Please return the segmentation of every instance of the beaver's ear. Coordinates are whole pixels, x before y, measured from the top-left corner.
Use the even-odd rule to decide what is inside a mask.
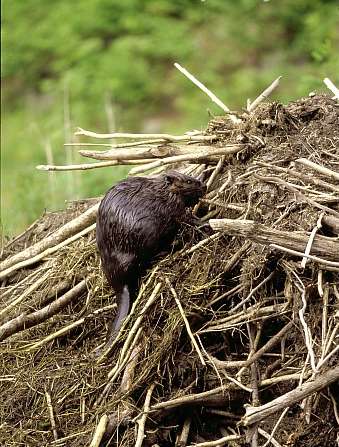
[[[165,174],[164,175],[165,180],[168,185],[169,185],[173,184],[177,177],[175,173],[170,171],[171,172],[169,172]]]

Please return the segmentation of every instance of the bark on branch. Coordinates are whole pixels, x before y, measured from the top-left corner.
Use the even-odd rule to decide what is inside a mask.
[[[88,279],[84,279],[61,297],[55,300],[55,301],[41,309],[26,315],[27,314],[22,314],[4,324],[0,327],[0,341],[2,341],[14,334],[42,323],[65,307],[74,299],[86,290]]]
[[[196,150],[197,146],[165,144],[157,144],[159,145],[128,148],[112,149],[103,151],[79,150],[78,152],[83,156],[100,160],[141,160],[159,158],[176,155],[181,155],[193,153]]]
[[[241,421],[242,424],[246,426],[256,423],[266,418],[270,415],[285,408],[294,404],[299,401],[324,388],[339,379],[339,366],[337,366],[320,375],[314,380],[310,380],[299,387],[275,399],[270,402],[259,407],[246,407],[246,414]]]
[[[246,147],[245,145],[239,144],[229,145],[215,148],[211,146],[196,146],[194,151],[186,154],[169,156],[156,159],[154,162],[148,163],[142,166],[131,169],[130,174],[132,175],[147,171],[165,165],[174,163],[178,163],[186,161],[194,161],[201,160],[216,156],[225,155],[230,155],[239,152]]]
[[[305,252],[306,246],[310,236],[307,233],[282,231],[274,229],[251,220],[217,219],[212,219],[208,222],[215,231],[223,231],[229,235],[234,236],[241,236],[261,244],[267,245],[272,244],[279,245],[289,249],[301,252]],[[316,235],[314,239],[310,253],[311,255],[318,256],[331,261],[339,261],[339,242],[336,238],[332,238],[319,235]]]
[[[47,249],[62,242],[69,237],[79,232],[95,222],[99,203],[97,203],[79,216],[65,224],[49,236],[24,250],[7,259],[0,263],[0,273],[6,270],[10,267],[20,262],[25,261],[41,253]]]

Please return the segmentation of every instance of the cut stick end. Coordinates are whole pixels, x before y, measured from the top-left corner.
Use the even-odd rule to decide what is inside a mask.
[[[77,127],[75,133],[74,131],[74,135],[83,135],[84,129],[83,129],[79,127]]]
[[[48,171],[50,170],[50,166],[48,165],[37,165],[36,168],[38,170],[44,171]]]

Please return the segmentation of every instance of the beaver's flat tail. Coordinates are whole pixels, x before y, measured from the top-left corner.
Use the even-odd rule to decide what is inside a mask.
[[[125,285],[120,293],[117,290],[116,297],[118,305],[116,315],[113,321],[108,330],[106,341],[104,348],[104,352],[105,351],[109,350],[118,334],[124,320],[129,313],[130,303],[130,296],[129,289],[127,285]]]
[[[130,296],[129,289],[127,285],[125,285],[120,293],[116,290],[116,297],[118,304],[117,313],[107,332],[106,342],[102,349],[96,350],[96,357],[100,357],[108,355],[113,344],[118,334],[124,320],[129,313],[130,303]]]

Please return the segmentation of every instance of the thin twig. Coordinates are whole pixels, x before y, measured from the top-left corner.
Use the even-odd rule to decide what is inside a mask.
[[[2,316],[5,314],[9,313],[13,308],[17,306],[21,303],[33,292],[42,284],[46,281],[50,274],[50,272],[48,271],[43,275],[26,289],[25,291],[11,302],[3,309],[0,312],[0,316]]]
[[[322,357],[327,354],[330,348],[336,337],[337,333],[339,329],[339,321],[335,326],[331,333],[329,330],[325,340],[325,345],[324,352],[322,355]],[[338,316],[339,311],[337,311],[335,317],[338,318],[339,314]]]
[[[316,372],[316,363],[315,354],[313,348],[313,341],[311,332],[305,320],[305,313],[307,306],[306,293],[306,289],[302,281],[296,272],[292,271],[292,274],[296,277],[297,281],[295,284],[300,293],[302,302],[302,306],[298,312],[299,318],[304,332],[304,336],[305,342],[309,356],[310,363],[312,368],[313,372]]]
[[[264,437],[269,440],[269,444],[270,443],[275,447],[281,447],[283,446],[279,443],[264,430],[262,428],[258,427],[258,432]],[[267,445],[267,442],[266,442],[263,447]]]
[[[294,250],[286,248],[276,244],[270,244],[269,247],[272,248],[291,254],[296,256],[305,257],[321,264],[322,264],[336,268],[339,268],[339,262],[330,261],[311,255],[307,255],[304,253]]]
[[[253,388],[247,386],[241,383],[240,381],[233,377],[228,375],[229,374],[224,373],[225,377],[231,382],[233,383],[241,389],[248,392],[249,393],[253,393]]]
[[[151,407],[150,411],[154,412],[189,405],[207,405],[211,401],[214,407],[216,399],[220,398],[224,400],[225,393],[230,390],[239,390],[239,385],[231,381],[221,386],[210,390],[195,394],[186,395],[163,402],[155,404]],[[283,382],[297,381],[301,378],[299,372],[294,374],[287,374],[260,381],[260,387],[265,387],[277,384]],[[251,393],[252,389],[249,389],[251,391],[245,390]]]
[[[193,346],[196,351],[201,362],[203,366],[206,366],[206,363],[204,359],[200,349],[198,345],[190,328],[189,322],[188,321],[181,304],[179,300],[176,292],[171,283],[167,277],[165,277],[165,280],[172,294],[177,305],[185,325],[188,334]]]
[[[135,375],[135,370],[140,360],[140,356],[142,352],[143,348],[142,344],[139,343],[134,345],[129,359],[127,363],[121,380],[120,389],[121,393],[126,393],[130,391],[133,387]]]
[[[318,372],[322,366],[323,367],[330,359],[330,358],[334,356],[339,350],[339,344],[329,353],[328,353],[326,357],[318,362],[316,369],[316,372]]]
[[[225,160],[225,156],[222,156],[218,162],[218,163],[213,172],[210,176],[206,184],[207,190],[209,192],[215,180],[219,175],[223,167]]]
[[[337,186],[324,181],[316,177],[305,174],[290,168],[289,169],[280,167],[269,163],[258,161],[257,164],[261,166],[264,166],[276,171],[285,173],[286,174],[300,179],[304,182],[311,183],[317,186],[320,186],[326,189],[328,189],[335,192],[339,192],[339,187]]]
[[[330,79],[326,77],[323,81],[327,87],[334,95],[335,96],[331,99],[338,99],[339,101],[339,90],[335,85]]]
[[[272,318],[278,314],[282,315],[283,314],[291,311],[286,309],[286,304],[280,304],[278,305],[272,305],[264,307],[261,307],[257,305],[247,309],[247,311],[245,314],[243,311],[238,314],[227,317],[207,324],[206,328],[199,330],[199,333],[203,333],[224,331],[244,324],[244,322],[255,321],[261,319]]]
[[[311,233],[305,249],[305,255],[309,255],[311,250],[314,239],[317,232],[321,229],[322,225],[322,219],[324,215],[324,212],[321,212],[316,225],[313,229]],[[301,268],[305,268],[308,258],[305,256],[304,256],[301,262]]]
[[[252,406],[260,406],[259,393],[259,387],[260,383],[259,374],[256,361],[253,361],[250,366],[251,375],[252,397]],[[257,348],[259,341],[261,332],[261,328],[257,331],[257,335],[255,336],[253,331],[254,329],[254,325],[250,323],[246,323],[250,345],[250,351],[249,358],[253,356]],[[247,440],[251,440],[251,447],[258,447],[258,424],[254,423],[252,426],[248,427]],[[247,306],[243,305],[245,311]]]
[[[224,293],[216,297],[211,301],[208,303],[208,307],[210,307],[221,300],[225,298],[235,294],[238,292],[242,291],[244,287],[242,284],[237,284],[236,286]]]
[[[217,415],[221,416],[221,417],[233,420],[239,420],[240,418],[240,416],[236,414],[232,413],[228,411],[218,409],[208,408],[206,409],[206,413]]]
[[[241,435],[229,435],[218,439],[214,441],[208,441],[200,443],[190,445],[187,447],[219,447],[224,446],[227,442],[241,439],[244,437]]]
[[[42,346],[47,343],[60,337],[69,332],[75,328],[82,325],[83,323],[96,316],[106,311],[114,309],[116,306],[116,304],[112,304],[96,310],[90,314],[64,327],[33,344],[26,346],[22,349],[25,351],[32,351]]]
[[[323,298],[324,293],[323,280],[323,270],[321,269],[318,270],[317,280],[317,284],[318,292],[320,297]]]
[[[56,441],[51,441],[50,444],[51,446],[62,447],[67,445],[66,442],[67,441],[71,439],[73,439],[89,433],[92,430],[88,429],[83,431],[71,434],[71,435],[60,438]]]
[[[323,300],[322,319],[321,346],[322,348],[321,359],[325,357],[326,353],[325,352],[326,344],[325,344],[327,336],[327,332],[328,314],[328,307],[329,289],[328,284],[324,291],[322,296]],[[318,271],[322,272],[322,269]]]
[[[204,85],[191,74],[183,67],[179,64],[174,62],[174,66],[182,73],[192,82],[206,94],[209,96],[212,101],[216,104],[225,112],[230,112],[230,109],[214,94]],[[227,115],[229,118],[233,123],[237,124],[241,122],[241,120],[233,115],[229,114],[228,115]]]
[[[77,146],[95,146],[108,147],[112,149],[125,148],[131,147],[132,148],[138,146],[162,143],[167,141],[163,139],[162,137],[162,139],[140,140],[127,143],[128,142],[118,144],[108,143],[72,143],[64,144],[64,146],[70,146],[68,147]]]
[[[280,76],[274,80],[270,85],[270,86],[263,91],[247,108],[248,112],[251,112],[264,100],[273,92],[273,90],[277,88],[279,84],[282,77],[283,76]]]
[[[239,303],[234,307],[231,309],[229,313],[232,314],[236,312],[239,309],[246,303],[251,299],[255,292],[259,289],[265,284],[269,281],[270,281],[273,276],[275,273],[275,271],[273,271],[265,278],[255,287],[251,290],[247,297],[246,297]]]
[[[286,407],[282,412],[275,425],[274,426],[272,431],[264,445],[261,447],[267,447],[271,442],[274,446],[275,445],[274,442],[272,442],[274,435],[279,425],[289,409],[289,407]]]
[[[317,208],[327,212],[335,217],[339,217],[339,213],[335,210],[326,206],[322,205],[316,201],[306,196],[299,191],[295,186],[290,183],[285,181],[279,177],[275,176],[262,176],[258,174],[254,174],[254,177],[262,181],[267,181],[265,182],[280,184],[284,186],[289,190],[293,192],[299,199]]]
[[[52,403],[51,396],[46,389],[45,393],[46,401],[48,409],[51,426],[54,439],[55,440],[59,439],[58,438],[58,432],[57,432],[55,419],[53,406]]]
[[[34,279],[35,279],[40,276],[41,272],[50,269],[52,265],[52,263],[43,265],[36,269],[15,284],[2,287],[2,292],[1,296],[2,300],[3,303],[7,303],[8,300],[4,300],[4,298],[8,295],[13,295],[13,300],[17,298],[14,297],[18,294],[13,292],[17,290],[18,289],[24,289],[24,285],[27,284],[26,285],[30,283]]]
[[[0,259],[2,258],[3,252],[3,251],[7,250],[16,242],[22,238],[26,235],[30,233],[39,223],[41,219],[40,217],[37,219],[22,232],[13,238],[5,245],[1,248],[1,250],[0,255],[1,253]]]
[[[105,398],[110,391],[113,385],[114,380],[115,380],[129,362],[131,359],[139,340],[140,336],[142,332],[142,328],[139,328],[134,336],[133,340],[127,344],[126,342],[123,348],[124,354],[120,356],[119,362],[115,366],[109,373],[109,380],[98,398],[94,403],[94,407],[98,407]]]
[[[64,143],[64,146],[69,147],[75,147],[80,146],[78,147],[85,146],[97,146],[113,148],[121,145],[116,145],[108,143],[90,143],[76,142],[74,143]],[[135,144],[144,144],[144,142],[138,142]],[[134,146],[135,143],[130,143]],[[123,147],[126,145],[122,145]],[[128,145],[130,144],[129,142]]]
[[[217,232],[212,235],[204,239],[198,243],[193,246],[189,249],[183,252],[181,255],[184,256],[188,255],[194,252],[199,249],[205,245],[209,243],[213,240],[215,240],[219,239],[222,235],[222,233],[219,233]]]
[[[336,400],[330,391],[329,390],[329,395],[332,402],[334,413],[338,426],[339,424],[339,414],[337,405],[337,401]]]
[[[88,170],[107,167],[121,165],[132,165],[141,164],[146,162],[146,160],[110,160],[112,161],[97,162],[80,164],[72,165],[40,165],[36,166],[36,169],[44,171],[60,171],[81,170]]]
[[[145,425],[150,407],[150,403],[152,394],[155,387],[155,383],[151,384],[147,391],[147,392],[144,405],[143,412],[139,420],[136,421],[138,425],[138,429],[137,438],[135,445],[135,447],[141,447],[143,443],[145,436]]]
[[[74,134],[76,135],[82,135],[100,139],[126,138],[127,139],[159,139],[167,141],[211,141],[217,137],[214,135],[190,135],[188,134],[179,136],[167,134],[152,134],[130,133],[115,133],[101,134],[90,131],[80,128]]]
[[[219,200],[217,200],[217,196],[218,198],[217,194],[213,199],[201,199],[201,202],[204,203],[214,206],[221,207],[221,208],[235,210],[240,212],[244,212],[245,211],[245,207],[240,205],[234,204],[232,203],[226,204]]]
[[[281,330],[269,339],[267,343],[258,350],[250,357],[246,360],[240,361],[222,361],[212,357],[213,362],[220,368],[224,368],[243,367],[247,367],[251,365],[254,361],[258,361],[262,355],[274,347],[290,329],[294,326],[294,322],[291,321],[285,325]]]

